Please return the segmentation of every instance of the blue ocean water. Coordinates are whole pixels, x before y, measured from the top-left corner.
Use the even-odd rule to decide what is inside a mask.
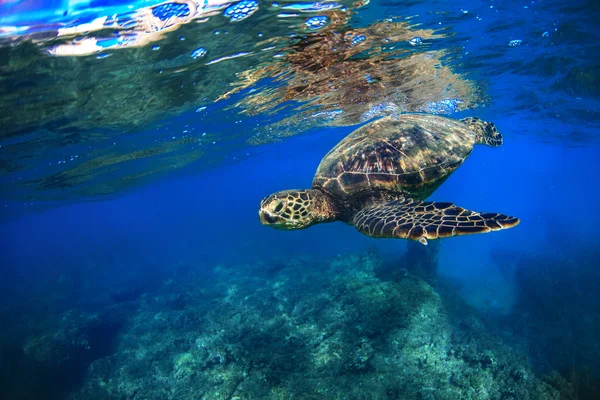
[[[216,55],[218,48],[200,34],[235,35],[236,29],[270,34],[268,12],[296,14],[299,22],[328,10],[321,5],[313,15],[260,0],[237,25],[222,16],[229,5],[222,1],[206,22],[192,22],[163,38],[85,55],[15,54],[67,43],[69,38],[47,43],[41,27],[26,33],[26,1],[0,3],[2,27],[18,26],[20,30],[3,29],[1,87],[17,92],[19,100],[9,110],[10,92],[4,92],[1,135],[0,310],[4,327],[0,340],[0,392],[3,398],[210,399],[332,398],[447,399],[594,399],[600,392],[600,299],[599,195],[600,7],[596,1],[494,1],[434,2],[374,0],[357,9],[346,24],[353,30],[365,29],[393,18],[410,21],[412,29],[432,29],[440,39],[424,39],[427,54],[474,84],[468,108],[451,110],[449,118],[476,116],[495,123],[505,140],[501,147],[476,146],[472,154],[429,199],[451,202],[472,210],[506,213],[522,219],[518,227],[484,235],[471,235],[441,240],[426,246],[398,239],[373,239],[338,221],[295,231],[274,230],[260,224],[257,213],[261,199],[278,190],[309,187],[321,157],[361,123],[313,123],[290,98],[252,114],[238,104],[258,93],[268,98],[269,89],[292,83],[268,77],[220,101],[217,94],[236,87],[228,76],[267,62],[238,54],[256,50],[245,37],[230,41],[241,64],[226,64],[206,81],[200,94],[181,87],[203,79],[187,49],[205,48],[207,66],[234,51]],[[74,99],[100,92],[115,77],[125,76],[122,90],[148,95],[144,85],[158,91],[136,118],[119,120],[136,96],[97,102],[115,110],[90,114],[83,102],[47,104],[45,87]],[[55,15],[51,31],[87,22],[92,16],[123,12],[127,5],[107,2],[63,2],[46,10],[38,4],[38,15]],[[74,67],[73,82],[88,78],[100,88],[87,92],[50,67]],[[284,54],[291,51],[275,32],[268,40]],[[295,34],[327,38],[325,33],[298,30]],[[437,97],[428,111],[444,113]],[[79,10],[71,20],[56,10]],[[160,3],[132,2],[130,10]],[[337,99],[329,111],[348,105]],[[157,112],[145,112],[164,99]],[[317,75],[326,68],[314,61]],[[314,97],[325,104],[328,96]]]

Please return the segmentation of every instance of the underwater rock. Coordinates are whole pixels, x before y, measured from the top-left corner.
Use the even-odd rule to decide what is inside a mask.
[[[277,260],[275,270],[256,274],[252,271],[264,271],[265,263],[216,267],[211,275],[191,272],[186,278],[163,286],[152,302],[144,302],[115,353],[93,362],[83,386],[71,395],[70,399],[103,398],[111,399],[166,398],[188,399],[375,398],[432,399],[550,399],[569,398],[570,384],[549,378],[552,383],[538,379],[525,359],[488,331],[475,314],[463,303],[454,298],[450,311],[446,310],[446,301],[425,281],[417,277],[395,281],[381,281],[374,274],[383,262],[373,251],[337,257],[328,262],[316,260]],[[177,295],[186,298],[186,307],[168,307]],[[467,318],[456,318],[463,311]]]

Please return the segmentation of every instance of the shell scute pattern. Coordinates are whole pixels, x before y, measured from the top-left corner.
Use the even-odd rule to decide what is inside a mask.
[[[467,126],[458,121],[433,115],[415,114],[405,114],[398,118],[387,117],[359,128],[335,146],[323,159],[316,173],[313,185],[337,196],[347,196],[370,190],[384,190],[401,193],[433,183],[442,179],[458,168],[470,153],[474,144],[474,136]]]

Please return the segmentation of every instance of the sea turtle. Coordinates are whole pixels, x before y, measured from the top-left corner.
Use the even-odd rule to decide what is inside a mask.
[[[318,223],[342,221],[355,226],[361,233],[378,238],[403,238],[417,240],[424,244],[429,240],[467,234],[484,233],[514,227],[520,219],[502,214],[473,212],[446,202],[424,202],[470,154],[475,144],[484,144],[494,147],[502,144],[503,139],[494,124],[472,117],[458,120],[436,115],[419,113],[406,113],[399,116],[383,118],[369,123],[352,132],[327,153],[321,161],[313,180],[312,189],[279,191],[263,199],[260,205],[259,216],[261,223],[279,229],[302,229]]]

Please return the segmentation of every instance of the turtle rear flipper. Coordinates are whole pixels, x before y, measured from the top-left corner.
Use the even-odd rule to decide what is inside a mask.
[[[356,214],[352,222],[359,231],[368,236],[379,238],[402,238],[415,240],[427,245],[427,240],[461,235],[483,233],[514,227],[521,221],[517,218],[496,213],[482,213],[470,211],[450,203],[442,202],[414,202],[410,200],[398,200],[364,209]]]

